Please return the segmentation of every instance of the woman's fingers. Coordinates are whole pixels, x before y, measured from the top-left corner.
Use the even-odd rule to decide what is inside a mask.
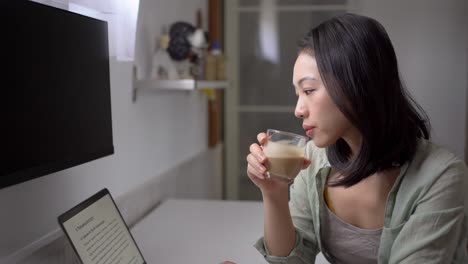
[[[251,144],[249,149],[252,155],[256,158],[259,163],[264,163],[266,161],[266,157],[263,152],[262,148],[257,144],[253,143],[255,144]]]
[[[247,157],[248,166],[247,169],[248,173],[249,173],[255,176],[260,179],[264,179],[265,178],[264,174],[266,173],[266,169],[264,165],[258,161],[256,157],[255,158],[253,154],[249,154]]]
[[[247,172],[248,176],[253,183],[259,187],[260,187],[261,183],[261,181],[265,179],[265,177],[261,175],[258,174],[250,168],[250,165],[248,165],[248,170]],[[264,178],[261,178],[262,177]]]
[[[263,133],[259,133],[257,136],[257,139],[260,145],[262,145],[266,143],[267,141],[267,134],[262,132]]]

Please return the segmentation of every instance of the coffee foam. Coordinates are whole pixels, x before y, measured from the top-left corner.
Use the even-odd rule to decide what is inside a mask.
[[[283,141],[283,143],[281,143],[282,141],[273,142],[269,141],[265,145],[263,150],[265,155],[270,158],[288,158],[303,157],[304,155],[304,149],[296,146],[287,144],[287,141]]]

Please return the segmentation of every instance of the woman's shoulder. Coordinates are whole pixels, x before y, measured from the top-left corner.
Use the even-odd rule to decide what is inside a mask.
[[[446,148],[439,145],[431,141],[423,139],[418,139],[418,145],[417,150],[414,157],[412,161],[412,166],[421,169],[430,170],[438,172],[444,171],[450,167],[460,167],[466,169],[466,167],[463,160],[452,152]]]
[[[464,161],[452,152],[445,148],[425,139],[419,139],[417,150],[413,159],[409,164],[405,179],[409,183],[413,183],[418,186],[424,185],[431,186],[443,179],[443,181],[451,180],[452,181],[456,181],[463,185],[468,185],[468,171]]]

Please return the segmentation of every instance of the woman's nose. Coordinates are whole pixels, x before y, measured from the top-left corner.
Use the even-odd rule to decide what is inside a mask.
[[[300,99],[299,99],[296,105],[295,110],[295,115],[297,118],[304,119],[306,115],[306,110],[304,106],[300,101]]]

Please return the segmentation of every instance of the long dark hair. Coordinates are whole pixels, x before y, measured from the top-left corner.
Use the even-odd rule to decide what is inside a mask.
[[[327,154],[330,164],[341,172],[344,177],[329,185],[336,186],[351,186],[374,173],[399,166],[413,158],[415,154],[419,138],[429,139],[430,135],[430,124],[426,113],[412,98],[402,83],[399,74],[397,61],[393,46],[383,26],[374,19],[354,14],[345,14],[326,21],[311,30],[299,43],[300,52],[304,52],[315,57],[320,74],[330,97],[344,115],[362,133],[362,141],[359,152],[356,157],[350,160],[351,150],[347,143],[342,139],[327,148]]]

